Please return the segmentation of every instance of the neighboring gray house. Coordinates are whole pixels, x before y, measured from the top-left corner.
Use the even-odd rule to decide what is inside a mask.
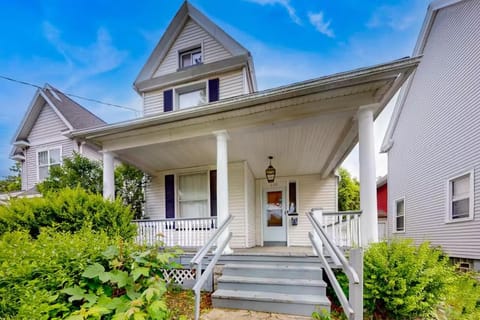
[[[18,161],[22,164],[22,190],[26,191],[16,196],[25,196],[37,193],[35,188],[36,184],[48,176],[50,166],[61,165],[62,159],[72,156],[74,151],[93,160],[101,160],[101,156],[96,146],[69,137],[69,133],[74,130],[82,129],[106,124],[105,122],[55,88],[47,84],[42,88],[37,90],[29,107],[12,140],[13,147],[10,155],[11,159]]]
[[[434,1],[429,7],[426,18],[413,54],[423,56],[422,61],[413,76],[404,85],[395,108],[382,148],[382,152],[388,152],[388,162],[389,236],[412,238],[417,242],[429,240],[434,246],[440,246],[452,257],[475,269],[480,269],[480,1],[470,0],[463,1],[453,0],[447,1]]]

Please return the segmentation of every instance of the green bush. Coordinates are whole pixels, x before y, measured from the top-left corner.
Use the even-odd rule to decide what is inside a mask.
[[[440,313],[444,316],[445,319],[455,320],[459,320],[463,319],[468,320],[475,320],[480,319],[480,284],[478,278],[478,274],[468,273],[456,273],[454,279],[448,287],[446,298]]]
[[[453,282],[454,276],[453,267],[449,264],[449,260],[439,249],[431,248],[428,242],[416,247],[411,240],[394,240],[390,243],[382,242],[373,244],[366,250],[364,258],[364,305],[368,313],[373,314],[375,318],[390,319],[425,319],[433,317],[439,304],[446,295],[448,286]]]
[[[108,235],[102,232],[97,233],[84,229],[74,234],[57,232],[52,229],[43,229],[36,240],[25,231],[8,232],[0,237],[0,319],[145,319],[166,319],[169,313],[163,300],[165,289],[162,270],[176,266],[171,261],[175,253],[161,252],[156,248],[147,249]]]
[[[121,236],[127,240],[135,236],[136,228],[131,222],[133,214],[129,207],[122,204],[121,200],[107,201],[100,195],[90,193],[78,187],[74,189],[68,188],[46,194],[41,198],[24,198],[12,199],[7,206],[0,206],[0,234],[7,231],[26,230],[34,237],[38,236],[41,227],[55,227],[58,231],[75,232],[88,225],[93,230],[101,230],[112,236]]]
[[[35,319],[48,318],[49,314],[66,309],[63,304],[52,303],[58,290],[76,283],[81,279],[81,274],[88,264],[97,261],[103,251],[110,245],[116,243],[117,239],[108,236],[104,233],[95,234],[87,230],[83,230],[75,234],[63,233],[58,233],[51,230],[44,230],[34,241],[26,231],[18,231],[2,235],[0,239],[0,298],[0,319],[6,318]]]

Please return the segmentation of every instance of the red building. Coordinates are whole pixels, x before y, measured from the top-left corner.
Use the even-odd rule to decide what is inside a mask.
[[[384,239],[386,236],[386,226],[387,220],[388,204],[387,193],[388,195],[387,180],[387,176],[385,176],[377,179],[377,199],[378,221],[378,231],[379,239]]]

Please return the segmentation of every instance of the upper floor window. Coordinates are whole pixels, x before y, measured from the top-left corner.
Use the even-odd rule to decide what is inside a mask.
[[[395,232],[404,232],[405,230],[405,199],[403,198],[395,201],[395,222],[394,220],[395,225],[394,227]]]
[[[176,89],[177,99],[177,109],[183,109],[191,107],[203,105],[207,102],[206,95],[206,87],[204,82],[194,85]]]
[[[179,53],[179,58],[180,68],[184,68],[202,63],[202,51],[200,46],[195,48],[187,50]]]
[[[50,167],[55,166],[59,166],[61,163],[61,148],[58,147],[40,151],[38,153],[38,181],[42,181],[49,176]]]
[[[448,221],[454,221],[470,219],[473,217],[473,171],[472,171],[465,174],[449,179],[448,184],[448,197],[449,195],[448,204],[449,207],[448,212]]]

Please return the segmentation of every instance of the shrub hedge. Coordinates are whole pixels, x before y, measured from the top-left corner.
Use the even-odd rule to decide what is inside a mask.
[[[47,193],[41,198],[22,198],[12,199],[8,205],[0,207],[0,235],[7,231],[26,230],[34,237],[38,237],[41,227],[53,227],[60,231],[75,232],[87,226],[93,230],[101,230],[112,236],[120,236],[126,239],[132,238],[136,232],[135,226],[131,222],[134,213],[118,199],[114,201],[105,201],[101,195],[90,193],[78,187],[73,189],[66,188],[56,192]]]

